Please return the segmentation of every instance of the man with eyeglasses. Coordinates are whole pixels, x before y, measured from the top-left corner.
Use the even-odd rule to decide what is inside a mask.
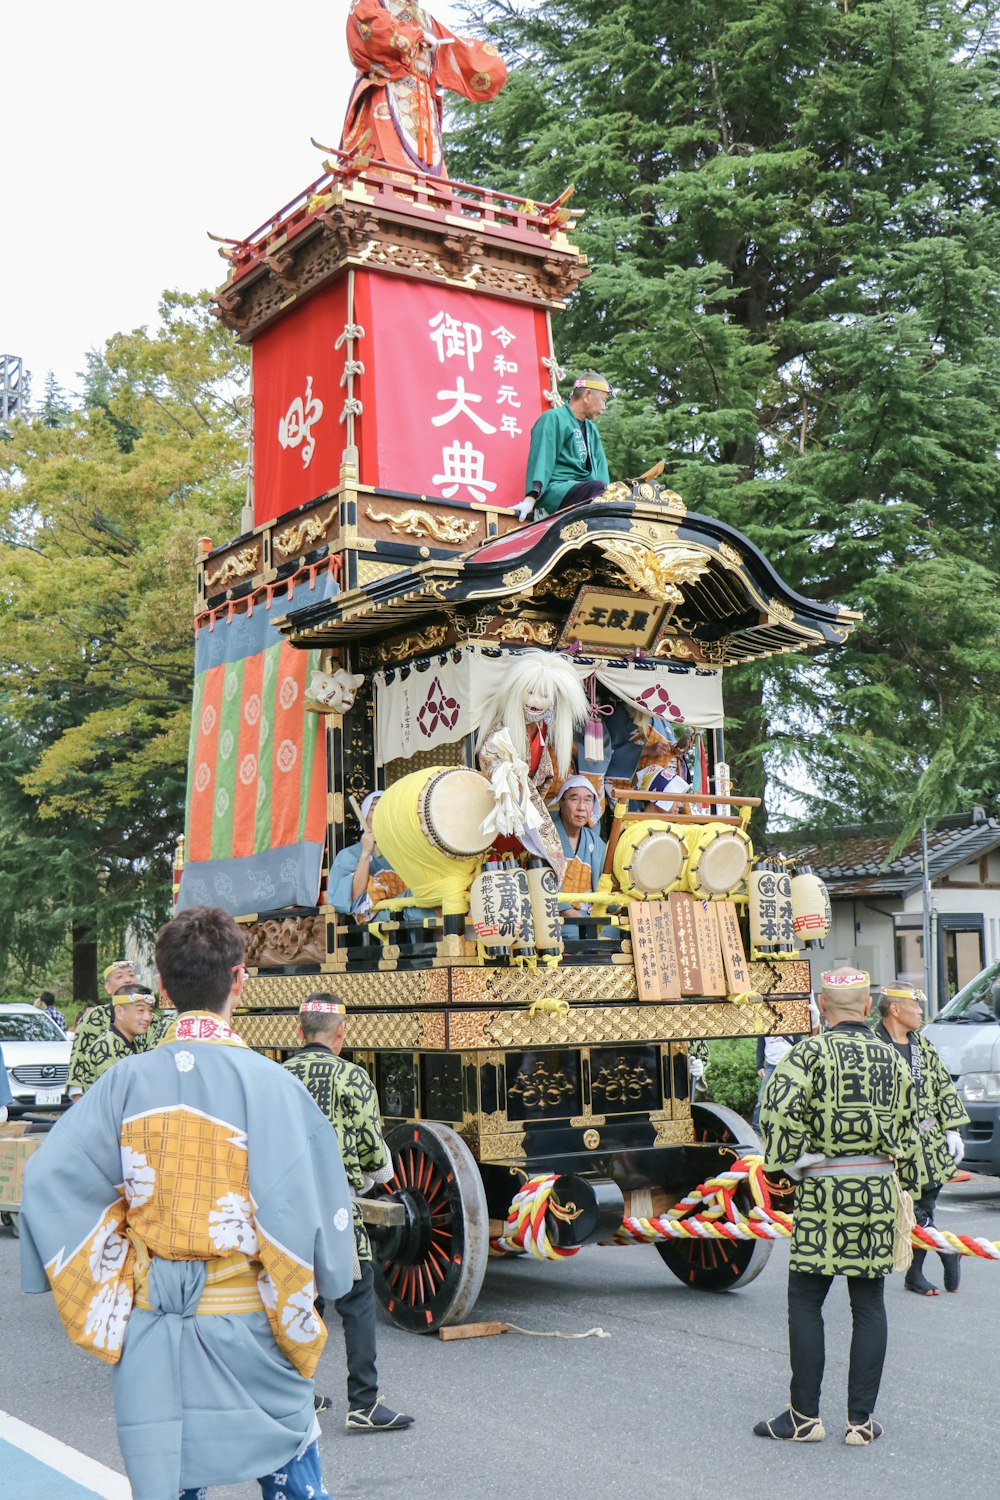
[[[919,1225],[933,1225],[937,1198],[943,1185],[951,1179],[965,1152],[959,1128],[970,1121],[957,1092],[934,1045],[921,1033],[927,1001],[923,991],[898,980],[881,988],[878,1004],[881,1021],[876,1033],[895,1048],[912,1074],[917,1096],[918,1129],[927,1177],[926,1187],[914,1202],[915,1217]],[[927,1250],[914,1249],[912,1262],[904,1283],[907,1290],[926,1297],[939,1296],[939,1289],[923,1274]],[[960,1284],[961,1258],[955,1254],[941,1253],[945,1291],[957,1292]]]

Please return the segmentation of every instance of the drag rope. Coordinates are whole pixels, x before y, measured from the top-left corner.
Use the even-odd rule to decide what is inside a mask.
[[[735,1243],[791,1237],[794,1219],[774,1205],[760,1155],[747,1155],[698,1186],[665,1214],[652,1218],[627,1216],[607,1244],[648,1244],[672,1240],[715,1240]],[[493,1254],[529,1253],[539,1259],[564,1259],[578,1253],[582,1246],[561,1247],[556,1242],[557,1224],[547,1225],[547,1215],[555,1221],[572,1222],[583,1211],[559,1203],[554,1194],[556,1174],[541,1174],[527,1180],[512,1201],[501,1235],[489,1241]],[[984,1238],[955,1234],[932,1225],[916,1225],[911,1232],[912,1247],[1000,1261],[1000,1244]],[[735,1201],[739,1189],[749,1190],[753,1205],[746,1215]]]

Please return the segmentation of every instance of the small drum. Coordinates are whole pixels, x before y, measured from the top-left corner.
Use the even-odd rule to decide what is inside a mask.
[[[726,899],[743,885],[751,868],[753,853],[751,841],[743,828],[719,823],[689,826],[686,833],[688,858],[687,869],[687,889],[699,899]]]
[[[462,767],[439,769],[421,788],[417,800],[417,814],[421,830],[430,844],[441,853],[452,859],[467,860],[484,852],[493,843],[493,835],[482,833],[481,825],[494,808],[495,803],[493,789],[488,779],[477,771]]]
[[[687,857],[687,851],[682,829],[659,820],[643,820],[626,824],[618,840],[613,861],[614,874],[624,894],[633,899],[657,900],[683,887]]]

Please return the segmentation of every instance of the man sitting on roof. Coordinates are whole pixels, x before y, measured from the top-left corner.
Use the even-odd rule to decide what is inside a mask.
[[[523,521],[534,511],[536,518],[544,517],[563,507],[584,502],[602,494],[610,481],[608,465],[600,436],[594,420],[604,412],[611,393],[609,383],[594,371],[587,371],[575,380],[568,405],[551,409],[543,413],[532,426],[525,484],[525,499],[516,508],[517,517]]]

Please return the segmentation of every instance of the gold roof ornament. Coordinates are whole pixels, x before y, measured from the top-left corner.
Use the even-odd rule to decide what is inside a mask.
[[[657,547],[648,547],[634,541],[599,539],[595,542],[604,555],[624,576],[631,590],[663,602],[680,603],[684,599],[679,585],[696,582],[710,567],[710,558],[699,548],[681,543],[671,543]]]

